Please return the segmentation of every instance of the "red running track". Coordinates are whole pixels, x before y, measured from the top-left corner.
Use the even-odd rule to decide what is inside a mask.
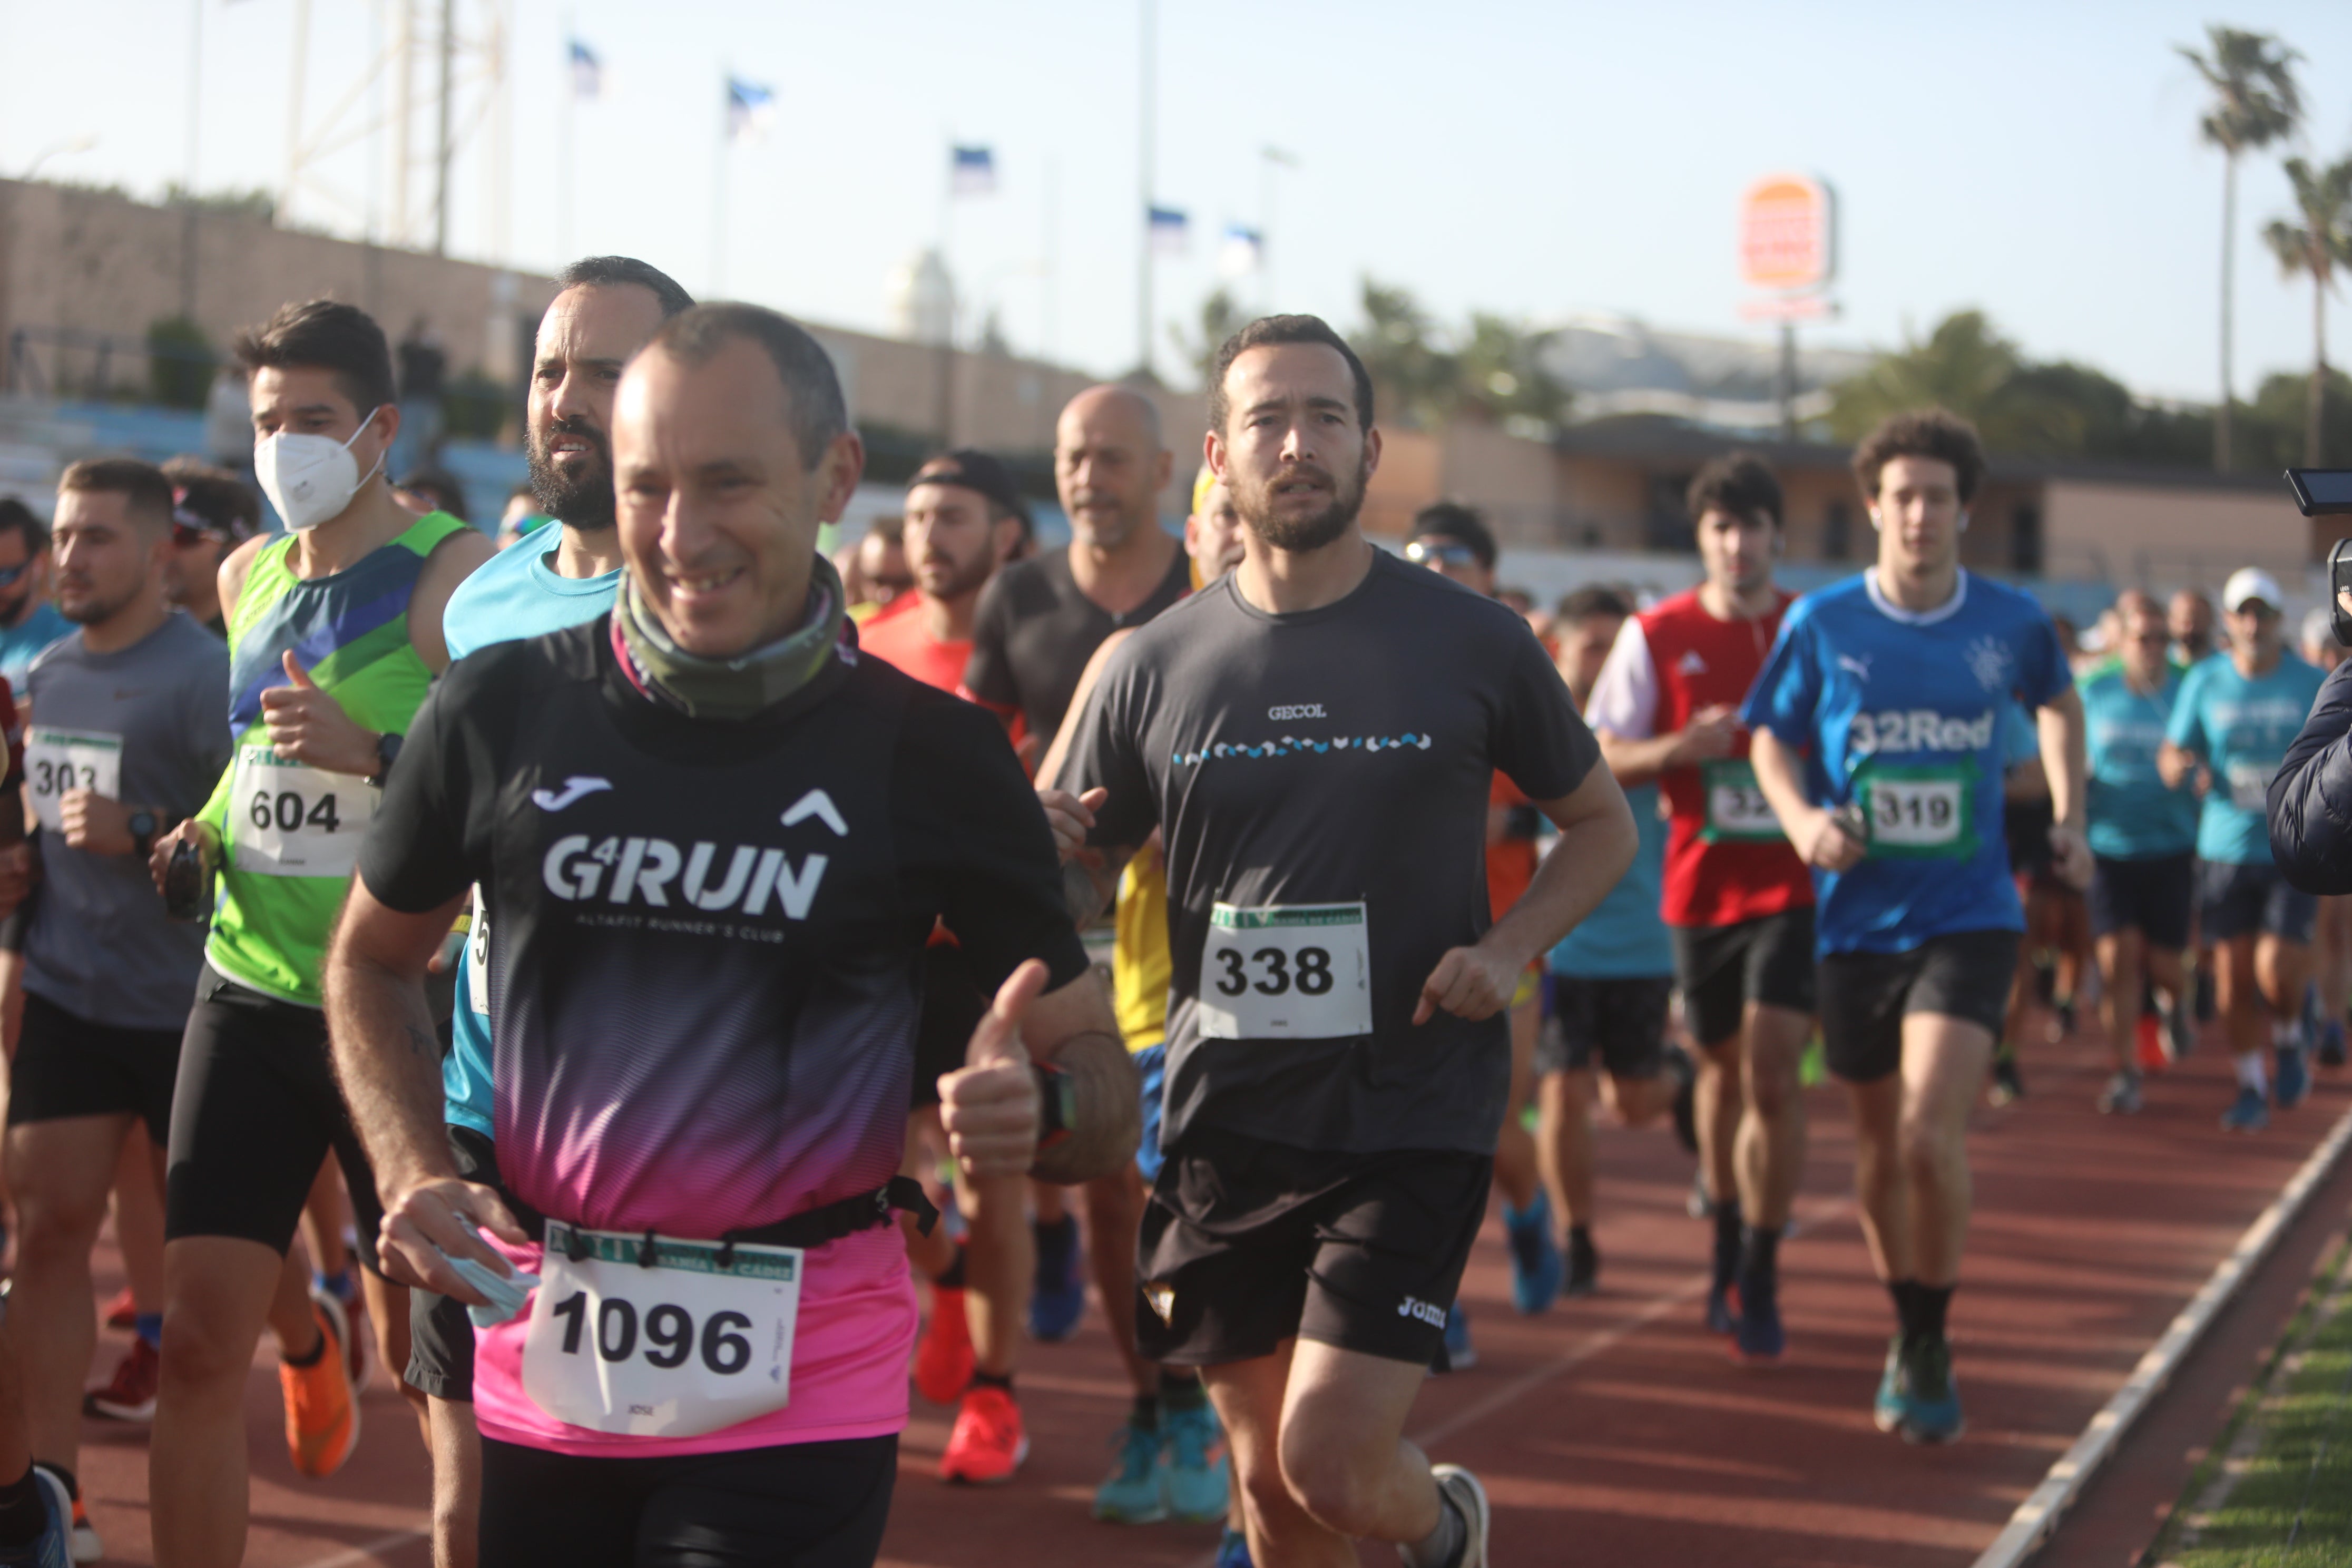
[[[2224,1136],[2215,1125],[2230,1088],[2226,1061],[2210,1036],[2198,1057],[2148,1088],[2147,1110],[2133,1120],[2101,1118],[2091,1106],[2104,1072],[2080,1039],[2029,1056],[2024,1101],[1976,1113],[1970,1136],[1979,1207],[1952,1325],[1969,1431],[1953,1448],[1916,1449],[1874,1430],[1868,1411],[1892,1319],[1872,1276],[1848,1195],[1851,1140],[1838,1089],[1812,1091],[1813,1153],[1800,1209],[1806,1224],[1781,1253],[1791,1354],[1779,1369],[1739,1370],[1696,1321],[1708,1228],[1683,1213],[1691,1162],[1662,1133],[1602,1134],[1602,1293],[1529,1320],[1512,1312],[1498,1224],[1490,1222],[1464,1287],[1482,1361],[1475,1370],[1430,1382],[1410,1429],[1437,1457],[1475,1468],[1496,1501],[1495,1563],[1642,1563],[1966,1568],[2352,1101],[2340,1073],[2261,1138]],[[1107,1562],[1203,1568],[1217,1536],[1210,1527],[1100,1525],[1086,1510],[1128,1395],[1097,1316],[1070,1344],[1027,1347],[1019,1383],[1034,1447],[1028,1468],[1012,1486],[984,1490],[944,1488],[932,1474],[950,1414],[919,1403],[908,1433],[886,1563],[1047,1568]],[[413,1423],[388,1388],[369,1394],[362,1449],[343,1473],[322,1484],[293,1477],[282,1447],[275,1376],[258,1357],[249,1399],[256,1521],[247,1563],[260,1568],[425,1564],[426,1463]],[[150,1563],[142,1433],[91,1422],[83,1458],[86,1493],[113,1563]],[[2125,1563],[2153,1532],[2166,1484],[2109,1527],[2095,1560]],[[2265,1310],[2284,1317],[2293,1291],[2272,1288]],[[2179,1466],[2126,1447],[2122,1464]],[[109,1364],[122,1342],[107,1334],[99,1357]],[[2340,1181],[2314,1205],[2340,1205]]]

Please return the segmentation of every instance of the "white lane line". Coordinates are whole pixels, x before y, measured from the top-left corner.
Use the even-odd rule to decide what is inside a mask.
[[[307,1568],[357,1568],[363,1564],[381,1563],[384,1553],[428,1538],[429,1531],[420,1529],[409,1529],[387,1533],[373,1540],[310,1564]]]
[[[2015,1568],[2044,1543],[2092,1474],[2105,1462],[2155,1395],[2164,1388],[2195,1344],[2294,1219],[2313,1192],[2324,1182],[2352,1139],[2352,1110],[2347,1110],[2284,1189],[2243,1234],[2239,1242],[2136,1366],[2134,1372],[2013,1513],[2008,1524],[1973,1564],[1973,1568]]]

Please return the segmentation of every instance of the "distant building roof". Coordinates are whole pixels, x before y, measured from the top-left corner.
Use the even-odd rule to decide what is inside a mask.
[[[1778,345],[1774,342],[1654,330],[1631,317],[1591,315],[1572,318],[1546,332],[1539,353],[1544,369],[1576,395],[1575,413],[1582,420],[1626,415],[1663,416],[1727,431],[1769,431],[1780,426]],[[1828,407],[1828,388],[1868,367],[1874,356],[1863,351],[1801,347],[1797,355],[1798,418],[1818,418]]]

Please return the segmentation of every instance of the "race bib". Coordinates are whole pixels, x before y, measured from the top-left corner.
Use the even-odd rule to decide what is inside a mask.
[[[2276,772],[2276,763],[2234,759],[2226,765],[2225,773],[2231,804],[2239,810],[2263,814],[2267,808],[2267,789]]]
[[[1705,799],[1705,818],[1700,836],[1706,842],[1780,840],[1786,837],[1780,825],[1757,783],[1751,765],[1745,759],[1725,759],[1701,763],[1701,778]]]
[[[230,801],[236,869],[248,875],[346,878],[354,868],[359,845],[375,813],[379,792],[362,779],[279,759],[267,744],[239,747]]]
[[[1871,856],[1958,858],[1972,856],[1978,847],[1972,815],[1973,765],[1874,768],[1862,773],[1857,779],[1858,795],[1865,816]]]
[[[621,1436],[685,1437],[718,1431],[786,1407],[803,1264],[801,1249],[737,1245],[722,1269],[719,1243],[656,1238],[652,1267],[641,1262],[645,1237],[583,1230],[551,1219],[522,1357],[523,1392],[550,1416],[572,1425]],[[574,1237],[586,1249],[581,1262],[569,1257]]]
[[[61,798],[69,790],[87,789],[110,799],[120,800],[121,742],[121,736],[32,726],[26,730],[24,757],[26,782],[39,826],[52,831],[61,831]]]
[[[487,1016],[489,1012],[488,980],[489,928],[480,889],[478,884],[473,890],[472,908],[467,947],[468,964],[468,1002],[473,1012]]]
[[[1214,905],[1198,988],[1198,1031],[1202,1037],[1241,1039],[1308,1039],[1353,1037],[1371,1033],[1367,906],[1358,903],[1241,908],[1221,902]]]

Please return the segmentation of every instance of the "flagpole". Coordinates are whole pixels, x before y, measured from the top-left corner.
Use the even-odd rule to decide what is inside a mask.
[[[712,300],[724,299],[724,248],[727,233],[726,206],[728,195],[729,153],[732,127],[731,102],[731,74],[722,61],[720,102],[721,113],[715,169],[709,295]]]
[[[1049,156],[1045,165],[1043,244],[1041,253],[1044,264],[1041,276],[1040,360],[1050,364],[1055,359],[1055,305],[1058,255],[1056,216],[1058,161]]]
[[[949,168],[943,189],[940,217],[939,259],[946,291],[944,332],[936,355],[936,425],[940,450],[952,447],[953,389],[956,350],[957,285],[950,261],[952,216],[955,204],[956,143],[950,132]]]
[[[559,211],[557,226],[559,265],[568,265],[572,257],[573,146],[578,90],[576,50],[577,41],[572,12],[567,7],[563,16],[565,41],[565,78],[559,172]]]
[[[1154,238],[1150,216],[1156,202],[1154,173],[1154,45],[1155,39],[1154,0],[1139,0],[1139,180],[1145,220],[1139,237],[1138,333],[1139,370],[1148,380],[1151,374],[1153,357],[1153,304]]]

